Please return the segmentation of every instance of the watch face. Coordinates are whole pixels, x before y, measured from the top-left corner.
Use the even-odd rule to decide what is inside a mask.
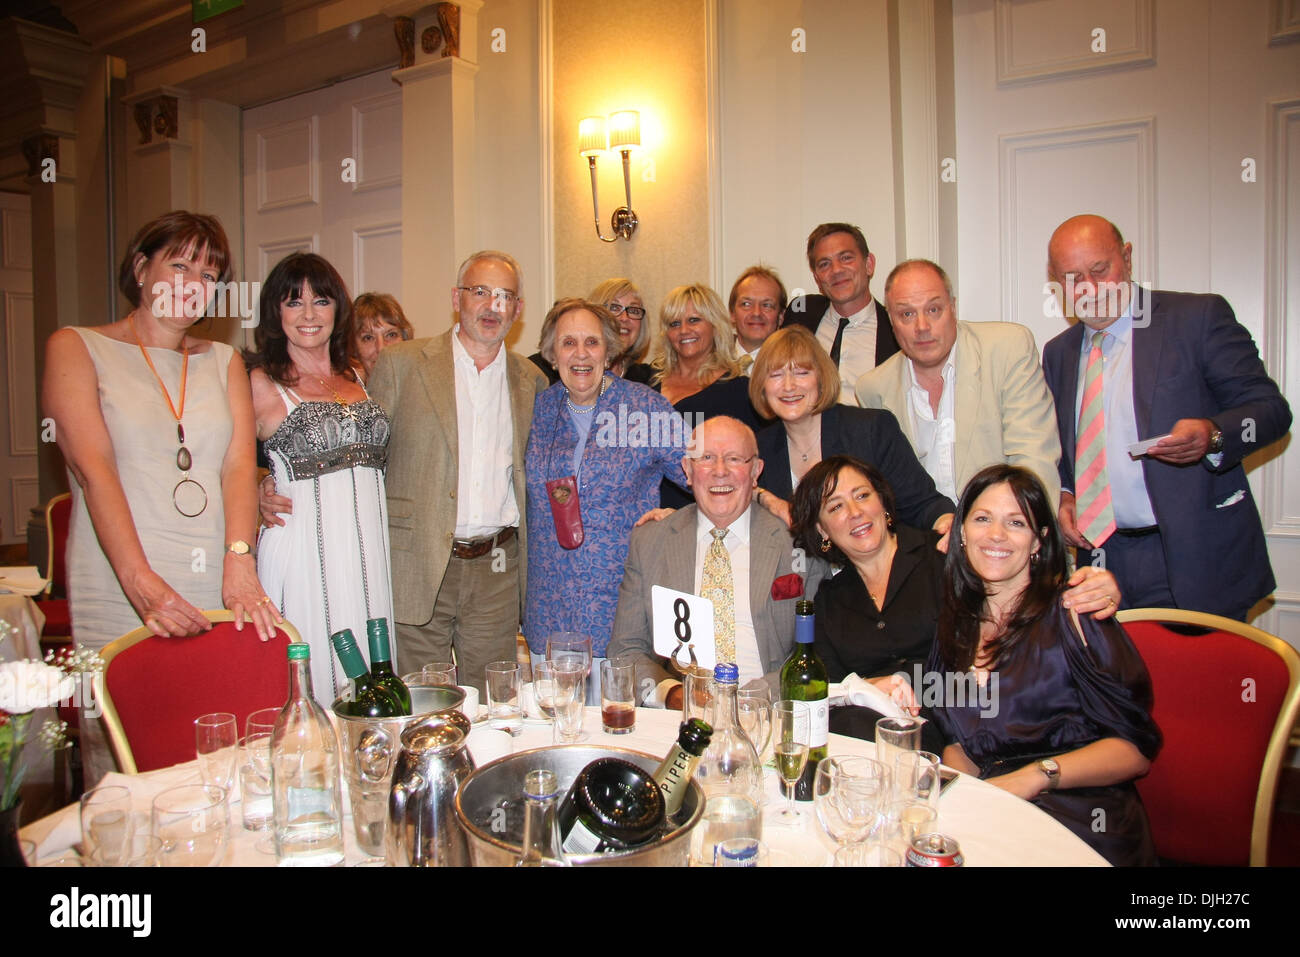
[[[1059,764],[1053,759],[1044,759],[1039,763],[1046,773],[1053,775],[1059,774]]]
[[[228,547],[228,551],[237,554],[247,554],[250,550],[249,546],[246,542],[240,541],[232,542]]]

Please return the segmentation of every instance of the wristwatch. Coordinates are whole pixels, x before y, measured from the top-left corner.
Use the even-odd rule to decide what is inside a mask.
[[[1207,449],[1207,454],[1217,454],[1223,452],[1223,431],[1214,425],[1211,432]]]
[[[1059,783],[1059,779],[1060,771],[1058,762],[1052,758],[1046,758],[1038,761],[1036,765],[1039,770],[1046,775],[1048,782],[1045,791],[1051,791],[1056,789]]]
[[[256,550],[250,546],[247,542],[241,540],[237,540],[226,545],[226,552],[238,555],[247,555],[256,556]]]

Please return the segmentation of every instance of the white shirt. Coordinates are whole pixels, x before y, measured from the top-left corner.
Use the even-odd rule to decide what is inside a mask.
[[[458,446],[458,475],[456,539],[478,538],[494,534],[504,527],[519,525],[520,516],[513,487],[513,417],[508,393],[506,352],[504,344],[490,364],[480,372],[460,340],[458,323],[453,330],[452,341],[457,410]]]
[[[753,622],[750,600],[750,509],[748,509],[730,525],[722,543],[728,550],[733,580],[734,640],[740,686],[755,678],[764,678],[764,672]],[[694,573],[694,593],[700,594],[705,562],[708,551],[714,541],[712,531],[715,527],[702,511],[697,511],[695,568]],[[662,706],[670,690],[681,683],[676,679],[666,679],[657,686],[647,703]]]
[[[912,385],[907,392],[907,410],[913,434],[916,438],[917,458],[932,478],[938,491],[953,501],[957,501],[954,448],[955,440],[954,400],[955,386],[955,342],[941,371],[943,385],[937,415],[933,409],[927,389],[919,384],[912,360],[906,359]]]
[[[857,380],[876,366],[877,308],[875,300],[871,298],[865,308],[848,317],[849,323],[845,329],[841,344],[839,370],[841,381],[840,403],[853,406],[859,405],[855,390]],[[839,327],[840,318],[832,304],[827,310],[817,328],[816,336],[829,355]]]

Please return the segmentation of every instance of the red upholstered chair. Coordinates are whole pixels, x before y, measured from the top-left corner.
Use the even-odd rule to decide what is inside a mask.
[[[45,574],[49,581],[43,596],[37,600],[46,620],[42,630],[42,645],[48,648],[71,643],[71,624],[67,596],[67,580],[65,555],[70,523],[71,505],[71,493],[63,493],[52,498],[47,502],[45,510],[47,541],[47,561],[45,565]],[[68,640],[60,643],[60,638]]]
[[[1157,852],[1162,858],[1185,863],[1214,866],[1265,866],[1277,785],[1291,730],[1300,712],[1300,654],[1286,642],[1259,629],[1231,619],[1189,611],[1157,608],[1127,610],[1118,615],[1151,673],[1154,695],[1153,717],[1164,734],[1164,746],[1147,775],[1136,783],[1148,813]],[[1205,627],[1207,634],[1189,637],[1165,627],[1164,622]]]
[[[288,697],[287,643],[300,641],[296,628],[286,622],[270,641],[261,642],[251,624],[236,632],[231,611],[204,611],[214,626],[208,633],[188,638],[159,638],[143,626],[110,643],[101,653],[106,667],[96,687],[106,733],[121,772],[135,774],[195,759],[194,718],[210,712],[230,712],[236,715],[238,732],[242,736],[246,717],[255,710],[284,704]]]

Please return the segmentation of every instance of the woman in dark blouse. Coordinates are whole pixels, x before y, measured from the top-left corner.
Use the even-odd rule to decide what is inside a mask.
[[[938,492],[891,412],[837,405],[841,383],[835,365],[813,335],[802,326],[788,326],[775,332],[764,344],[750,372],[749,391],[753,405],[764,418],[778,420],[758,433],[759,454],[764,463],[758,496],[759,503],[790,523],[789,503],[795,484],[825,457],[848,456],[872,464],[896,491],[898,508],[890,512],[902,523],[919,528],[931,528],[944,535],[950,522],[954,503]]]
[[[953,525],[957,539],[946,560],[943,607],[926,677],[937,687],[953,687],[932,713],[948,744],[943,753],[944,764],[981,778],[1041,807],[1115,865],[1155,864],[1155,856],[1144,809],[1133,782],[1147,771],[1163,740],[1150,716],[1151,684],[1146,668],[1121,625],[1063,609],[1060,599],[1065,579],[1065,551],[1046,493],[1031,471],[998,464],[976,474],[963,492]]]
[[[694,284],[676,287],[667,295],[660,311],[650,365],[655,371],[650,384],[673,404],[675,410],[685,416],[687,434],[705,420],[717,416],[732,416],[757,431],[758,419],[750,402],[749,379],[742,374],[729,315],[717,293],[707,286]],[[685,507],[693,500],[673,484],[665,481],[661,487],[661,504],[665,507]]]

